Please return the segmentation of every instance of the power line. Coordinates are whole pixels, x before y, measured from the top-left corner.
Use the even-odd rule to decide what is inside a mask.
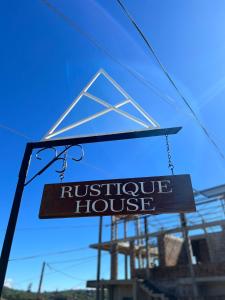
[[[73,262],[78,261],[82,261],[82,262],[86,260],[89,260],[93,258],[96,258],[96,255],[91,255],[93,256],[82,257],[75,259],[63,260],[62,262],[61,260],[59,261],[48,262],[52,265],[53,264],[61,264]]]
[[[31,256],[21,257],[9,259],[9,261],[20,261],[34,259],[42,257],[49,256],[60,255],[73,252],[76,252],[88,249],[88,247],[84,247],[80,248],[77,248],[68,250],[53,252],[44,253]]]
[[[18,130],[11,127],[9,127],[3,124],[0,124],[0,128],[1,128],[10,132],[16,135],[24,138],[28,140],[30,140],[30,138],[25,134],[19,131]]]
[[[69,278],[77,280],[86,282],[86,280],[74,277],[73,275],[66,273],[65,272],[60,270],[53,267],[48,263],[46,265],[48,266],[50,270],[54,270],[53,271],[61,274]]]
[[[133,77],[137,79],[153,91],[162,99],[171,105],[173,105],[177,110],[177,106],[173,103],[171,103],[171,99],[164,95],[162,95],[160,91],[151,83],[147,80],[139,73],[126,65],[122,63],[118,60],[109,52],[105,48],[101,47],[99,43],[92,37],[86,32],[79,27],[73,20],[68,17],[57,8],[50,3],[50,2],[46,0],[41,1],[51,10],[61,18],[71,27],[84,36],[96,47],[100,50],[111,59],[119,65],[128,71]],[[203,131],[210,142],[214,147],[222,159],[225,160],[225,156],[221,151],[219,147],[209,133],[207,129],[201,121],[191,106],[187,98],[182,94],[180,90],[175,83],[172,78],[159,59],[155,52],[153,48],[150,44],[147,39],[124,6],[120,0],[117,0],[121,7],[144,40],[151,52],[154,56],[158,63],[160,67],[179,95],[188,108],[194,118],[199,126]]]
[[[94,255],[91,259],[91,257],[87,259],[85,260],[87,261],[82,261],[78,263],[72,265],[71,267],[71,265],[68,267],[62,269],[64,270],[71,269],[80,265],[81,265],[85,264],[89,262],[95,258],[96,258],[96,254],[94,258]],[[33,280],[37,280],[39,278],[39,274],[38,276],[34,276],[23,280],[18,282],[15,282],[16,285],[19,285],[23,283],[29,282]],[[46,276],[53,275],[52,272],[49,272],[44,275]],[[55,263],[56,262],[50,262],[49,264],[51,265]],[[101,256],[105,256],[107,254],[104,254]],[[57,263],[59,263],[58,261]]]
[[[188,99],[183,94],[178,87],[159,58],[156,53],[152,46],[140,28],[137,24],[134,19],[120,0],[116,0],[128,18],[140,35],[144,41],[150,51],[153,55],[160,67],[163,72],[176,91],[190,111],[192,115],[196,121],[199,126],[203,131],[210,142],[215,148],[218,153],[223,160],[225,160],[225,156],[224,155],[214,140],[209,133],[207,129],[201,121],[190,104]]]
[[[78,263],[68,266],[62,269],[63,270],[73,269],[73,268],[78,266],[81,265],[82,265],[96,258],[96,255],[95,257],[87,259],[86,261],[82,261]],[[108,253],[104,253],[106,254],[102,254],[102,257],[104,257],[108,255]]]
[[[120,61],[116,58],[107,50],[101,46],[97,40],[96,40],[89,34],[78,26],[76,22],[67,16],[61,11],[47,0],[41,0],[51,11],[66,22],[70,27],[83,36],[95,47],[98,49],[113,61],[128,72],[130,75],[143,84],[148,88],[149,88],[158,96],[164,101],[175,108],[175,110],[182,110],[175,104],[175,100],[168,96],[163,94],[162,93],[157,87],[153,85],[153,83],[148,80],[138,72]]]
[[[88,225],[66,226],[53,226],[37,227],[23,227],[16,229],[19,231],[29,231],[50,230],[68,229],[76,229],[89,228],[96,227],[99,225],[97,224],[91,224],[93,225]]]

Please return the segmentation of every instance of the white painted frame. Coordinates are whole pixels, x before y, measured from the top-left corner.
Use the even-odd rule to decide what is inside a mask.
[[[110,112],[113,111],[146,128],[151,129],[155,129],[160,128],[159,124],[129,95],[104,69],[100,69],[74,100],[72,103],[47,133],[42,140],[47,140],[55,137],[60,134],[68,131],[79,126]],[[101,104],[105,109],[90,116],[58,130],[57,129],[62,122],[65,118],[77,104],[84,95],[97,103]],[[100,75],[102,75],[122,94],[125,98],[125,100],[115,105],[110,104],[104,100],[95,96],[88,92],[89,87],[90,88]],[[135,109],[139,111],[144,118],[145,118],[146,122],[120,109],[122,107],[128,103],[132,105]]]

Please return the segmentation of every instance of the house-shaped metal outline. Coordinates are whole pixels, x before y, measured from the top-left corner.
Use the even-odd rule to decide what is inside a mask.
[[[43,140],[48,140],[54,138],[59,135],[70,130],[88,122],[112,111],[114,111],[121,115],[138,124],[146,128],[151,129],[156,129],[160,128],[159,124],[129,95],[104,69],[100,69],[74,100],[68,108],[61,116],[44,137]],[[57,129],[62,122],[75,107],[80,100],[85,96],[97,103],[101,104],[104,108],[103,110],[90,116],[73,123],[70,125],[65,127],[58,130]],[[97,79],[101,74],[123,95],[125,99],[121,102],[116,104],[117,105],[112,105],[100,98],[95,96],[88,92],[89,89]],[[127,104],[130,104],[144,117],[145,121],[144,121],[129,113],[122,110],[120,108]]]

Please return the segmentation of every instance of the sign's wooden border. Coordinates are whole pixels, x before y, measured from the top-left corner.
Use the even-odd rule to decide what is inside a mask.
[[[57,218],[95,216],[117,215],[140,214],[150,214],[188,212],[195,211],[194,197],[191,183],[191,179],[189,175],[173,175],[171,176],[143,177],[141,178],[116,179],[65,183],[55,184],[46,184],[44,188],[39,216],[41,218]]]

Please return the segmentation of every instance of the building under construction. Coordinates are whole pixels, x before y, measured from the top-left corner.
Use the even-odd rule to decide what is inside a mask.
[[[99,238],[98,243],[89,246],[98,251],[98,262],[97,279],[88,281],[86,287],[97,288],[97,299],[102,300],[108,299],[113,300],[188,299],[225,299],[225,184],[205,190],[195,191],[196,213],[147,216],[127,216],[113,217],[110,225],[111,237],[110,241],[102,241],[102,223],[100,219]],[[102,252],[107,252],[110,256],[110,279],[103,279],[100,272]],[[121,270],[121,255],[123,259],[123,272],[119,271],[118,263]]]

